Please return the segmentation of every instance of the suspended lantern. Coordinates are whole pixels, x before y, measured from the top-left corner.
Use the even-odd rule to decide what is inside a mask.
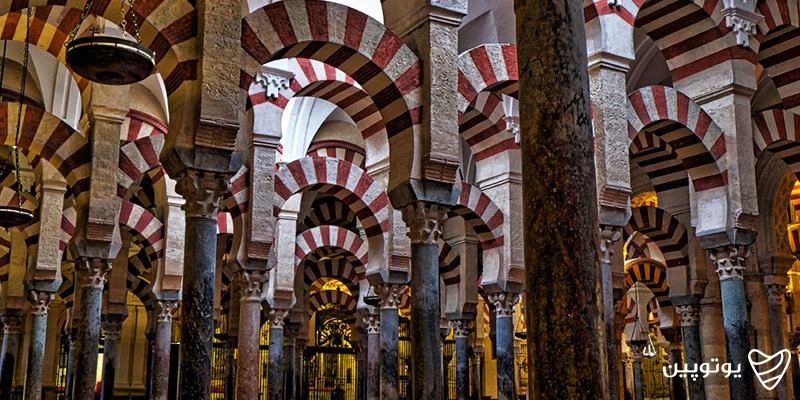
[[[126,85],[138,82],[146,78],[155,72],[155,54],[145,46],[141,42],[136,14],[133,9],[134,0],[128,0],[128,9],[131,13],[134,30],[132,41],[126,31],[127,23],[125,16],[125,0],[120,0],[120,6],[122,38],[96,34],[98,30],[92,30],[91,36],[74,39],[92,4],[92,0],[88,0],[79,20],[70,35],[66,50],[66,64],[78,75],[91,81],[108,85]]]
[[[374,286],[370,286],[368,291],[367,293],[364,297],[364,303],[373,307],[378,307],[380,304],[380,296],[376,293],[375,288]]]
[[[0,206],[0,227],[9,228],[24,225],[30,223],[33,219],[33,211],[21,207],[22,203],[21,189],[19,151],[19,139],[21,128],[23,102],[25,97],[25,87],[27,76],[29,53],[29,43],[31,12],[31,8],[27,9],[27,22],[26,39],[24,45],[23,67],[22,72],[19,96],[19,104],[18,115],[15,134],[15,143],[12,147],[14,159],[14,167],[15,185],[17,201],[17,206]],[[2,61],[0,65],[0,88],[2,88],[5,69],[6,54],[8,41],[4,41],[3,50]]]

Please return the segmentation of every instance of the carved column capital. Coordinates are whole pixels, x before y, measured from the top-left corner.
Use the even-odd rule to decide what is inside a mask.
[[[257,73],[255,77],[255,82],[261,84],[265,91],[266,98],[274,100],[277,100],[282,89],[289,89],[291,81],[294,77],[294,73],[271,67],[262,66]]]
[[[611,256],[614,256],[613,244],[621,238],[621,227],[610,225],[604,225],[600,227],[599,245],[602,257],[601,262],[605,264],[611,264]]]
[[[185,212],[187,217],[195,217],[200,218],[215,219],[217,215],[221,199],[224,193],[229,190],[230,180],[230,175],[207,171],[188,169],[179,174],[176,180],[176,192],[182,196],[186,201],[182,208]]]
[[[749,255],[750,249],[750,245],[728,245],[709,250],[709,254],[716,267],[716,272],[718,273],[720,282],[731,280],[744,280],[745,260]]]
[[[746,1],[742,4],[737,0],[732,2],[726,2],[726,6],[721,11],[725,17],[726,25],[729,29],[736,34],[737,44],[743,47],[749,47],[749,39],[757,34],[757,25],[762,21],[764,17],[754,12],[754,7],[746,7]]]
[[[470,319],[459,319],[450,321],[454,331],[454,336],[457,338],[461,337],[464,338],[468,337],[474,328],[474,321]]]
[[[700,309],[699,305],[690,304],[688,305],[677,305],[676,310],[680,316],[681,326],[699,326],[700,318]]]
[[[45,316],[48,314],[49,308],[50,303],[53,298],[53,294],[49,292],[40,291],[36,290],[29,290],[30,312],[32,315]]]
[[[102,290],[106,282],[105,276],[111,271],[112,265],[108,260],[97,258],[84,258],[75,263],[75,269],[77,273],[79,282],[82,287],[89,287]]]
[[[388,284],[382,284],[377,286],[378,293],[380,297],[380,309],[397,309],[399,305],[401,296],[404,291],[405,287],[404,285]]]
[[[629,347],[633,356],[634,361],[641,361],[641,360],[646,343],[645,344],[633,343],[629,343]]]
[[[163,322],[172,323],[176,312],[180,305],[179,301],[175,300],[157,300],[155,306],[156,304],[156,310],[157,322]]]
[[[430,204],[423,202],[418,202],[414,205],[408,205],[402,212],[402,217],[410,231],[407,234],[410,239],[412,244],[420,243],[425,244],[437,244],[442,231],[442,224],[447,217],[447,208],[437,204]]]
[[[785,295],[787,290],[785,285],[784,285],[774,283],[770,284],[764,284],[769,304],[772,305],[778,305],[783,306],[785,302]]]
[[[3,325],[3,333],[6,335],[18,335],[22,333],[22,317],[18,316],[9,315],[0,316],[0,321]]]
[[[106,340],[119,341],[122,325],[122,319],[114,318],[101,322],[101,327],[105,333]]]
[[[270,329],[279,329],[283,330],[286,323],[286,319],[288,316],[290,309],[277,309],[273,308],[269,310]]]
[[[519,301],[519,294],[515,293],[510,293],[501,292],[489,294],[487,297],[488,301],[493,304],[498,317],[512,317],[513,315],[514,308]]]
[[[256,271],[242,270],[236,274],[236,279],[239,286],[240,296],[240,302],[255,302],[260,303],[263,299],[263,295],[266,288],[266,284],[269,279],[268,271]]]
[[[363,317],[363,321],[367,334],[380,334],[380,315],[376,314],[371,314]]]

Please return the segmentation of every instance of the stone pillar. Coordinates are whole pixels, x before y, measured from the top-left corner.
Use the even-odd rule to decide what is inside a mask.
[[[290,310],[286,309],[271,309],[269,312],[269,321],[270,325],[269,336],[268,393],[267,400],[282,400],[283,376],[283,341],[285,320]],[[240,371],[238,371],[238,377],[244,374]]]
[[[15,315],[3,315],[0,319],[3,325],[3,336],[2,347],[0,347],[0,398],[5,399],[11,399],[12,388],[15,369],[17,362],[16,358],[18,353],[20,336],[24,328],[22,325],[23,317]]]
[[[308,339],[302,333],[295,341],[295,351],[296,359],[295,380],[296,384],[295,391],[298,399],[303,399],[304,397],[303,389],[307,386],[303,380],[304,357],[304,353]]]
[[[409,228],[408,236],[411,242],[411,301],[411,332],[412,380],[413,398],[417,400],[441,400],[443,392],[443,385],[441,381],[441,362],[442,350],[439,335],[440,305],[438,243],[447,210],[439,205],[419,202],[415,205],[409,205],[403,212],[403,220]],[[397,355],[395,346],[395,358],[386,362],[393,362],[395,378],[397,371]],[[381,318],[382,326],[387,323],[382,312]]]
[[[297,398],[295,391],[297,384],[295,380],[296,356],[296,340],[299,334],[300,328],[300,322],[290,322],[285,324],[284,351],[284,400],[293,400]]]
[[[644,379],[642,365],[642,352],[647,342],[637,342],[635,343],[629,343],[629,346],[633,355],[634,396],[634,400],[644,400]]]
[[[172,300],[158,300],[156,303],[156,328],[153,349],[152,388],[152,400],[168,400],[169,386],[171,350],[171,335],[173,318],[179,306],[178,301]]]
[[[95,396],[99,338],[100,334],[102,296],[106,274],[111,270],[111,265],[107,260],[99,259],[81,259],[75,265],[79,281],[81,286],[78,312],[79,320],[77,331],[75,358],[74,398],[78,400],[93,400]]]
[[[669,364],[675,366],[683,367],[683,354],[682,337],[680,331],[676,326],[672,328],[665,328],[661,330],[663,334],[669,342],[668,355],[669,353]],[[684,385],[683,377],[676,375],[670,379],[671,394],[672,394],[671,400],[686,400],[686,391]]]
[[[399,367],[398,354],[398,335],[399,321],[398,308],[400,297],[404,290],[404,286],[391,284],[383,284],[377,287],[380,298],[380,360],[380,399],[394,399],[398,398],[398,371]],[[437,321],[437,334],[436,338],[438,343],[438,318]],[[437,369],[436,374],[440,374]]]
[[[49,304],[53,297],[52,293],[33,290],[29,293],[31,302],[29,316],[31,320],[30,327],[30,334],[27,365],[27,370],[24,393],[24,400],[42,400],[42,384],[44,361],[44,353],[47,334],[47,320]]]
[[[381,390],[380,378],[381,360],[380,356],[381,342],[381,332],[380,315],[374,314],[363,317],[367,335],[367,371],[366,400],[380,400]]]
[[[251,271],[243,270],[236,274],[240,292],[240,304],[238,342],[236,388],[237,398],[244,400],[259,398],[259,380],[253,378],[259,376],[259,362],[261,319],[260,305],[268,276],[264,271]],[[273,358],[270,351],[270,360]]]
[[[514,359],[514,329],[513,320],[514,308],[519,300],[519,294],[499,292],[501,293],[493,293],[488,295],[488,301],[495,305],[496,319],[497,341],[496,345],[497,373],[497,380],[498,400],[516,400],[515,360]]]
[[[100,400],[113,400],[113,395],[115,383],[117,355],[118,353],[117,347],[119,342],[122,325],[125,317],[116,315],[112,316],[107,316],[105,321],[100,324],[105,333],[101,390]]]
[[[482,361],[482,351],[478,351],[473,347],[472,361],[473,387],[472,393],[472,397],[476,399],[482,399]]]
[[[786,305],[785,301],[786,287],[788,283],[788,278],[781,276],[764,276],[764,283],[766,291],[769,312],[769,320],[772,348],[772,355],[784,349],[789,349],[788,333],[785,326],[786,316]],[[790,361],[789,369],[775,389],[779,399],[794,399],[793,386],[793,379],[791,369],[794,367]]]
[[[226,399],[230,398],[235,400],[236,386],[236,363],[235,354],[238,344],[238,337],[229,335],[225,340],[224,345],[224,394]]]
[[[214,331],[214,288],[216,265],[216,242],[218,209],[222,193],[228,189],[230,176],[211,172],[188,169],[177,176],[176,191],[187,201],[182,207],[185,213],[185,235],[184,264],[182,286],[182,301],[180,361],[181,366],[179,396],[180,400],[210,400],[210,374],[212,366],[212,338]]]
[[[585,398],[603,399],[608,385],[604,380],[604,347],[601,343],[601,331],[605,330],[601,318],[602,306],[601,277],[598,259],[598,210],[595,174],[595,158],[588,81],[585,29],[582,0],[546,1],[515,0],[520,94],[521,151],[523,187],[522,207],[525,277],[525,307],[527,320],[529,380],[528,391],[549,399]]]
[[[754,393],[752,375],[747,368],[749,364],[748,355],[750,348],[747,317],[747,309],[744,280],[745,260],[749,255],[749,246],[739,245],[730,245],[709,250],[710,256],[715,264],[720,283],[725,334],[729,358],[728,361],[734,366],[740,365],[744,372],[741,378],[730,378],[730,391],[732,400],[742,400],[753,399]]]
[[[155,329],[150,330],[149,326],[148,329],[145,333],[145,337],[147,341],[147,352],[146,377],[145,385],[146,389],[145,396],[148,399],[153,399],[153,385],[154,377],[153,373],[154,353],[155,341],[156,337],[155,333]],[[148,314],[148,318],[155,318],[154,313],[150,312]]]
[[[599,240],[602,281],[604,335],[605,352],[607,359],[608,391],[609,399],[615,400],[620,398],[619,382],[620,372],[618,367],[617,350],[615,336],[616,331],[615,324],[615,306],[613,276],[613,267],[611,257],[614,255],[613,244],[621,238],[621,227],[613,226],[603,226],[600,230]],[[621,77],[624,88],[624,72]]]
[[[693,365],[699,365],[703,363],[699,325],[700,323],[700,309],[698,304],[687,304],[685,305],[676,305],[676,310],[680,317],[681,327],[681,334],[683,342],[683,352],[684,358],[683,363],[688,364],[691,369]],[[692,400],[705,400],[705,392],[702,374],[696,379],[688,379],[688,386],[689,398]]]
[[[472,319],[461,319],[452,321],[454,331],[456,351],[456,400],[464,400],[468,399],[470,395],[469,390],[469,369],[468,338],[473,328],[474,322]]]
[[[76,341],[77,335],[75,328],[70,328],[68,335],[69,347],[67,367],[65,383],[65,399],[70,400],[74,398],[75,365],[75,353],[77,345]],[[73,311],[75,310],[75,306],[73,304]]]

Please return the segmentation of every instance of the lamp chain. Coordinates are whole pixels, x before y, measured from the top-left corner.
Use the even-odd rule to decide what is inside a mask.
[[[85,18],[88,14],[88,12],[91,7],[93,0],[88,0],[84,7],[84,8],[78,21],[70,33],[67,41],[65,41],[65,47],[74,40]]]
[[[131,12],[132,17],[132,21],[134,29],[134,35],[137,42],[137,43],[141,44],[140,30],[137,19],[136,13],[134,9],[134,0],[129,0],[129,8]]]
[[[29,55],[29,45],[32,8],[28,7],[27,10],[26,35],[24,46],[23,64],[20,89],[19,98],[19,105],[14,148],[15,156],[15,174],[17,183],[16,188],[18,199],[18,206],[21,208],[22,204],[20,171],[21,167],[19,159],[19,139],[21,131],[22,117],[22,112],[25,94]]]
[[[123,37],[124,39],[127,35],[127,22],[125,16],[125,0],[120,0],[120,14],[121,20],[120,25]]]

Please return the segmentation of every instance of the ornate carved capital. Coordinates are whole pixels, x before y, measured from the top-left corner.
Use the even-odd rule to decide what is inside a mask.
[[[82,259],[75,263],[75,269],[78,274],[78,279],[82,287],[89,287],[103,290],[106,280],[105,278],[112,268],[112,264],[106,260],[97,258],[93,258],[89,259]]]
[[[397,309],[399,305],[401,296],[405,288],[405,285],[387,284],[382,284],[377,286],[378,293],[380,297],[380,309]]]
[[[255,77],[255,82],[260,83],[265,90],[265,94],[267,99],[277,100],[282,89],[289,89],[291,81],[294,77],[294,73],[271,67],[262,66],[257,73]]]
[[[764,20],[762,16],[754,12],[755,10],[751,7],[747,7],[746,1],[734,0],[736,1],[726,1],[728,7],[722,8],[722,13],[725,17],[727,27],[736,33],[737,45],[744,47],[749,47],[749,38],[756,35],[757,27],[758,23]]]
[[[778,284],[772,283],[774,284],[765,284],[766,293],[767,295],[769,305],[784,305],[785,299],[785,295],[787,290],[785,285]]]
[[[417,202],[417,205],[409,205],[402,212],[402,217],[409,229],[408,236],[411,240],[412,244],[418,243],[427,244],[438,244],[439,236],[441,235],[442,225],[447,216],[447,208],[436,204],[428,204],[424,202]]]
[[[187,169],[177,177],[176,192],[182,196],[186,201],[182,208],[185,212],[187,217],[193,217],[215,219],[217,215],[221,199],[224,193],[229,190],[230,179],[230,175],[213,172]]]
[[[519,301],[519,294],[515,293],[510,293],[501,292],[489,294],[487,297],[488,301],[493,304],[498,317],[512,317],[513,315],[514,308]]]
[[[699,305],[693,305],[677,305],[676,310],[680,316],[681,326],[699,326],[700,318],[700,309]]]
[[[609,225],[605,225],[600,227],[599,245],[601,253],[601,262],[605,264],[611,264],[611,257],[615,254],[612,248],[613,244],[621,238],[621,227]]]
[[[721,282],[731,280],[744,280],[745,260],[749,255],[750,249],[750,245],[729,245],[712,249],[709,252],[711,260],[715,263],[717,273]]]
[[[30,312],[32,315],[45,316],[48,314],[50,302],[54,297],[52,293],[48,292],[41,291],[35,290],[29,290],[30,308]]]
[[[175,300],[157,300],[156,303],[157,322],[163,322],[172,323],[176,312],[180,305],[179,301]]]
[[[9,315],[5,315],[0,317],[0,321],[3,325],[3,333],[6,335],[18,335],[22,333],[22,317]]]
[[[474,321],[470,319],[459,319],[450,321],[454,331],[454,336],[457,338],[461,337],[464,338],[468,337],[472,331],[474,327]]]
[[[101,326],[105,334],[106,340],[119,341],[122,325],[122,320],[116,319],[116,318],[101,322]]]
[[[263,295],[265,291],[269,276],[267,271],[256,271],[242,270],[236,274],[237,283],[239,284],[241,302],[255,302],[260,303],[263,299]]]
[[[363,317],[363,321],[367,334],[380,334],[380,316],[376,314],[374,315],[368,315]]]
[[[637,344],[629,343],[629,347],[633,356],[634,361],[641,361],[641,359],[643,355],[643,351],[645,347],[645,344]]]
[[[271,308],[269,312],[270,329],[279,329],[283,330],[290,310],[286,309],[277,309]]]

